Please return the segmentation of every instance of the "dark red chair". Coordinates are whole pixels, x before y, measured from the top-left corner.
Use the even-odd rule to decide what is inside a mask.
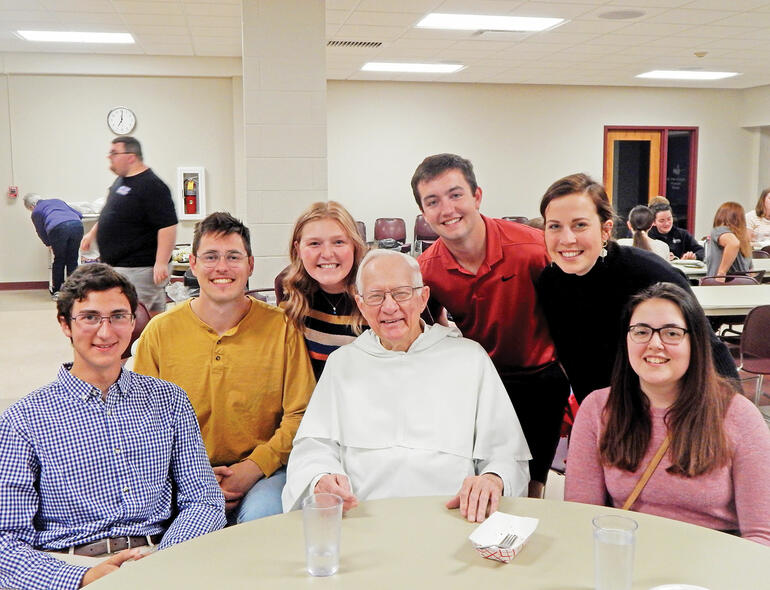
[[[770,258],[770,252],[763,250],[753,250],[752,253],[752,258],[757,259],[763,259]]]
[[[525,216],[503,216],[502,219],[515,222],[518,223],[526,224],[529,220],[529,218]]]
[[[757,385],[754,398],[754,402],[760,409],[765,417],[766,421],[770,422],[770,412],[768,407],[761,407],[763,375],[770,375],[770,339],[768,335],[770,331],[770,305],[763,305],[752,309],[746,317],[740,341],[740,362],[739,369],[757,375]]]
[[[719,286],[742,285],[758,285],[760,281],[753,276],[746,275],[740,274],[742,275],[719,275],[702,277],[698,283],[702,286]],[[764,275],[764,271],[755,271],[761,274]]]
[[[287,266],[275,277],[274,282],[274,289],[276,297],[276,305],[278,305],[284,298],[283,281],[288,273],[290,266]]]
[[[416,256],[428,249],[439,237],[424,218],[423,214],[419,214],[416,218],[414,228],[414,252]]]
[[[401,218],[379,218],[375,220],[374,235],[374,240],[379,243],[380,241],[390,239],[398,243],[398,247],[391,248],[406,253],[410,253],[411,249],[411,244],[406,243],[406,230],[405,221]]]
[[[131,349],[133,344],[139,337],[151,318],[148,310],[142,302],[137,302],[137,308],[135,314],[135,318],[134,327],[132,331],[131,338],[127,348],[124,352],[121,358],[126,360],[132,356]]]

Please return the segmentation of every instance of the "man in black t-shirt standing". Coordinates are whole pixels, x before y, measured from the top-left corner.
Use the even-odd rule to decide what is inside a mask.
[[[108,198],[97,223],[84,237],[81,243],[81,250],[89,250],[95,236],[101,260],[129,278],[136,288],[140,300],[153,316],[165,310],[165,286],[169,273],[169,262],[176,240],[177,217],[170,191],[167,185],[143,163],[140,141],[128,136],[121,136],[114,138],[109,152],[110,168],[118,177],[110,188]]]

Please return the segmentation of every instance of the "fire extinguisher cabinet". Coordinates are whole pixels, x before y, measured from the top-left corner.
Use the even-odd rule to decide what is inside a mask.
[[[206,215],[205,184],[205,169],[202,167],[179,167],[177,173],[177,212],[180,220],[198,220],[203,219]]]

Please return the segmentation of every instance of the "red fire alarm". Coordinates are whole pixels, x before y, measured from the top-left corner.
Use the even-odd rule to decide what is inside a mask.
[[[18,186],[9,186],[8,193],[8,197],[11,198],[17,198],[18,196]]]

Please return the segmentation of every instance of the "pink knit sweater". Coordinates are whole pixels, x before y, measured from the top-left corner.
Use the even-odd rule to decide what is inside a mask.
[[[728,465],[695,478],[687,478],[665,472],[672,463],[667,452],[633,506],[633,510],[679,520],[715,529],[739,529],[742,537],[770,546],[770,432],[757,408],[743,396],[735,395],[730,403],[725,420],[726,431],[732,450],[732,459]],[[601,414],[609,394],[609,387],[592,393],[581,404],[572,432],[567,461],[565,500],[602,505],[608,492],[614,507],[620,507],[631,492],[665,436],[664,417],[666,410],[652,408],[652,437],[646,453],[635,473],[601,465],[598,449],[602,428]]]

